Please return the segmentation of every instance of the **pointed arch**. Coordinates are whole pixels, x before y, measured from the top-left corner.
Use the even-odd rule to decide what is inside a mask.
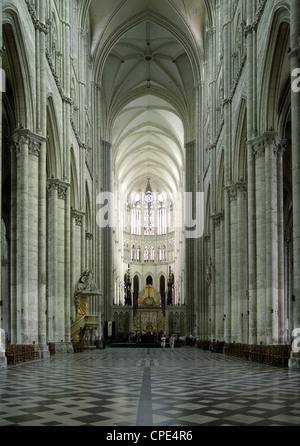
[[[71,167],[70,165],[71,183],[71,208],[75,209],[79,209],[79,196],[80,198],[79,191],[79,176],[78,176],[76,160],[73,147],[72,145],[70,152],[70,161]]]
[[[287,94],[288,94],[290,85],[290,66],[288,53],[290,40],[290,13],[287,5],[281,5],[279,9],[275,9],[271,23],[269,35],[267,39],[269,43],[266,50],[266,56],[264,66],[262,92],[259,105],[260,115],[259,129],[261,134],[267,131],[275,131],[278,127],[278,115]]]
[[[86,195],[85,193],[86,199],[86,217],[85,215],[86,223],[86,231],[90,233],[92,233],[92,212],[91,199],[89,187],[88,182],[86,182]]]
[[[210,232],[210,224],[211,206],[211,187],[209,183],[206,194],[205,214],[205,225],[204,227],[205,233],[207,236]]]
[[[47,99],[47,111],[46,113],[47,125],[47,174],[48,178],[52,178],[63,179],[62,168],[62,160],[60,139],[58,129],[58,124],[57,117],[54,104],[53,99],[50,94]]]
[[[247,170],[247,108],[246,99],[242,98],[239,112],[237,121],[237,125],[235,137],[234,151],[233,162],[233,170],[232,174],[234,181],[234,183],[239,182],[246,182],[248,177]]]
[[[218,212],[223,211],[225,206],[224,203],[224,149],[222,148],[219,165],[219,168],[217,169],[218,175],[217,183],[216,200],[216,209]]]
[[[35,130],[34,107],[34,99],[35,97],[31,80],[34,79],[35,73],[31,72],[34,66],[29,64],[30,59],[26,45],[27,40],[25,36],[26,34],[24,30],[17,11],[10,5],[9,7],[4,6],[2,19],[3,33],[3,43],[6,50],[2,62],[2,67],[6,74],[6,80],[7,88],[13,92],[14,102],[13,106],[16,119],[16,128],[25,128]]]

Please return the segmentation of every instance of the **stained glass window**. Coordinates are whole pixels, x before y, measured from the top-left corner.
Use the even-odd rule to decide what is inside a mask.
[[[149,236],[151,236],[155,234],[154,221],[154,203],[153,196],[151,192],[152,191],[147,191],[146,195],[145,196],[144,217],[144,235]]]
[[[137,195],[136,199],[132,206],[131,213],[131,233],[134,235],[141,235],[141,218],[140,199],[138,195]]]

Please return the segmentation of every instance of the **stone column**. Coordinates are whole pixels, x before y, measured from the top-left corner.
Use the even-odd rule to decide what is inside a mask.
[[[82,222],[85,214],[83,212],[73,209],[71,211],[71,262],[72,268],[71,275],[72,279],[71,288],[71,303],[70,301],[71,309],[71,315],[73,322],[75,322],[76,316],[76,312],[74,300],[74,295],[76,288],[78,282],[81,276],[82,272],[81,253],[82,231]]]
[[[223,253],[224,243],[224,224],[223,226],[224,215],[222,211],[214,216],[215,247],[214,263],[211,268],[212,269],[212,273],[215,277],[214,281],[215,305],[215,324],[214,339],[221,341],[224,339],[224,275],[223,271],[224,263],[224,257]]]
[[[247,192],[246,185],[242,183],[237,183],[237,197],[238,229],[237,233],[238,243],[237,265],[238,265],[237,271],[238,285],[238,316],[240,319],[240,329],[239,342],[248,343],[248,297],[247,292],[248,280],[247,282],[248,272],[247,245],[248,237],[247,214]]]
[[[255,164],[256,178],[255,176],[256,204],[256,237],[257,279],[256,285],[257,289],[257,343],[266,344],[267,339],[266,332],[267,315],[266,311],[266,223],[265,219],[266,215],[265,210],[266,203],[265,196],[266,192],[265,175],[265,145],[264,138],[262,137],[256,139],[254,147]]]
[[[6,366],[7,360],[5,354],[5,342],[4,332],[2,332],[3,328],[0,322],[0,368],[2,365]],[[1,25],[0,34],[0,76],[0,86],[2,87],[2,76],[6,74],[2,72],[2,58],[3,52],[2,47],[3,43],[2,32],[2,27]],[[0,169],[0,208],[2,213],[2,169]],[[2,166],[2,125],[0,125],[0,166]],[[2,117],[2,93],[4,93],[3,89],[4,88],[0,88],[0,111]],[[2,241],[1,232],[1,223],[0,225],[0,258],[2,258],[2,252],[1,239]],[[2,23],[2,3],[1,1],[0,16],[0,23]],[[1,304],[0,307],[0,320],[1,322],[2,311]],[[0,291],[2,288],[1,277],[0,273]]]
[[[239,342],[241,329],[240,324],[240,316],[238,313],[239,306],[238,285],[238,221],[237,198],[237,185],[232,185],[227,188],[228,198],[230,205],[230,224],[231,232],[230,236],[231,242],[230,247],[231,277],[231,342]]]
[[[65,204],[66,196],[69,186],[68,184],[56,179],[50,179],[48,182],[48,290],[49,322],[50,327],[49,338],[56,344],[56,348],[60,350],[65,350],[67,341],[65,335],[65,243]]]
[[[285,147],[285,141],[280,140],[275,133],[269,132],[265,134],[266,141],[265,162],[266,201],[266,280],[267,342],[269,344],[275,344],[279,343],[279,322],[283,315],[282,301],[283,287],[282,273],[283,263],[283,257],[279,254],[283,252],[283,201],[282,190],[279,190],[283,187],[282,180],[283,175],[281,158]]]
[[[27,316],[28,324],[28,342],[38,345],[39,341],[39,291],[41,280],[38,269],[39,261],[39,203],[39,168],[40,164],[39,162],[41,142],[37,137],[30,135],[28,144],[29,158],[28,193],[28,210],[27,208],[28,215],[27,219],[28,223],[28,281],[28,312]]]
[[[221,13],[223,22],[223,43],[224,65],[224,142],[225,146],[224,155],[224,181],[225,187],[229,187],[232,183],[231,162],[232,138],[231,120],[232,112],[232,104],[230,99],[232,80],[231,70],[232,64],[231,51],[231,2],[226,1],[221,3],[222,7]],[[230,344],[232,337],[231,328],[232,324],[231,317],[231,300],[232,296],[231,281],[232,272],[231,269],[232,262],[231,261],[231,207],[229,199],[225,199],[224,210],[224,235],[225,257],[225,283],[224,287],[225,301],[225,342]]]
[[[47,306],[46,297],[47,289],[46,291],[47,282],[46,278],[47,274],[47,218],[47,188],[46,165],[46,142],[43,142],[41,146],[39,165],[39,292],[38,303],[39,337],[38,341],[42,359],[49,356],[49,351],[47,347]]]
[[[216,301],[215,303],[216,297],[216,272],[215,249],[215,217],[216,216],[212,215],[210,220],[210,246],[211,250],[207,266],[209,269],[210,278],[209,276],[208,301],[209,335],[209,340],[213,340],[215,337],[215,315]]]
[[[291,107],[292,129],[292,161],[293,183],[293,255],[294,267],[293,271],[294,287],[293,293],[294,299],[294,314],[293,329],[300,329],[300,149],[300,129],[299,125],[300,119],[300,93],[291,89]],[[291,0],[291,25],[290,29],[291,33],[291,49],[290,56],[292,79],[294,81],[294,70],[299,69],[300,65],[300,13],[299,2],[296,0]],[[294,350],[291,355],[289,366],[292,368],[300,368],[300,352]]]
[[[100,285],[103,297],[103,308],[105,320],[111,320],[111,308],[113,300],[113,249],[112,236],[114,228],[113,228],[108,225],[106,227],[100,228],[101,246],[101,250],[100,254],[101,258],[101,274]],[[100,176],[99,181],[101,186],[100,189],[103,193],[113,193],[112,162],[112,146],[108,141],[101,140],[100,148],[101,146],[100,161]]]
[[[28,177],[29,179],[28,162],[29,155],[28,146],[28,140],[24,137],[20,135],[16,135],[15,140],[16,144],[17,166],[16,170],[17,178],[17,194],[18,198],[17,207],[16,238],[16,243],[18,255],[16,263],[17,282],[16,286],[17,298],[17,319],[21,321],[20,331],[17,332],[17,344],[25,344],[29,343],[28,311],[28,225],[28,208],[29,204],[28,193]]]
[[[249,282],[248,287],[249,309],[249,344],[253,345],[257,344],[257,302],[256,279],[256,208],[255,179],[255,161],[253,153],[253,149],[252,138],[256,137],[257,133],[256,116],[257,111],[256,102],[256,91],[255,86],[256,72],[256,68],[254,53],[256,53],[256,39],[253,34],[251,25],[254,21],[255,13],[255,2],[247,1],[247,29],[246,33],[247,39],[247,126],[247,160],[248,182],[248,257],[249,269],[248,277]]]
[[[209,308],[210,296],[211,276],[212,272],[211,271],[211,263],[210,265],[211,257],[211,251],[210,242],[211,238],[210,235],[206,235],[204,239],[205,243],[204,247],[205,271],[205,289],[204,296],[202,304],[202,333],[201,340],[210,340],[209,321]]]
[[[195,285],[197,281],[196,258],[195,254],[196,250],[197,239],[190,238],[189,230],[185,226],[186,242],[185,240],[186,252],[186,287],[185,294],[188,308],[186,316],[187,325],[187,329],[190,333],[194,333],[195,328],[195,298],[196,300],[195,291]],[[196,198],[195,194],[196,190],[196,145],[194,140],[185,145],[186,153],[186,171],[190,173],[186,177],[186,192],[193,194],[193,213],[195,210],[195,204]],[[186,209],[190,212],[191,210]]]
[[[39,174],[39,155],[42,141],[40,137],[27,130],[18,130],[13,137],[12,166],[12,197],[15,201],[15,211],[13,211],[12,234],[13,239],[12,246],[15,250],[12,259],[12,329],[13,333],[12,342],[27,344],[38,342],[38,310],[39,278],[37,269],[39,254]]]
[[[278,340],[279,344],[287,343],[287,338],[285,334],[285,322],[286,318],[285,305],[285,261],[284,252],[285,248],[284,231],[284,196],[283,173],[283,156],[285,149],[285,142],[282,144],[278,143],[276,157],[277,155],[277,195],[278,199],[277,214],[277,226],[278,248],[278,273],[277,275],[278,287]],[[286,299],[288,299],[288,295],[286,295]]]
[[[17,264],[16,266],[17,258],[17,207],[15,204],[11,209],[11,266],[10,270],[11,306],[11,344],[18,344],[18,334],[20,331],[20,318],[18,317],[20,305],[18,304],[17,291]],[[16,152],[17,146],[12,140],[10,147],[11,155],[11,202],[17,204],[17,156]]]

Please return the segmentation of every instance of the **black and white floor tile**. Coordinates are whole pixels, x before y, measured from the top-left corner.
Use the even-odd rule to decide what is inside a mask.
[[[81,353],[59,353],[47,360],[11,366],[6,369],[0,369],[0,426],[209,426],[300,426],[300,371],[248,362],[241,359],[204,351],[189,347],[174,350],[146,349],[112,348],[88,351]]]

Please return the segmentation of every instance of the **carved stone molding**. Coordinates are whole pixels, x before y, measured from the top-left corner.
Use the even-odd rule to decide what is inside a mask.
[[[267,0],[260,0],[260,2],[258,8],[256,12],[256,20],[251,24],[245,27],[245,37],[246,37],[251,33],[254,31],[257,31],[258,27],[259,24],[266,5],[267,4]]]
[[[227,194],[230,202],[236,201],[237,199],[237,186],[235,183],[234,185],[228,186],[226,188]]]
[[[277,157],[281,156],[284,152],[286,148],[286,140],[282,140],[282,139],[278,137],[277,132],[269,131],[264,133],[264,134],[247,142],[252,144],[253,152],[254,159],[258,159],[265,156],[266,150],[272,150],[273,156]]]
[[[247,184],[244,182],[241,181],[236,183],[237,191],[237,192],[242,199],[247,200],[248,196]]]
[[[211,216],[211,217],[213,221],[214,226],[216,227],[220,227],[224,219],[224,212],[220,212],[218,213]]]
[[[48,34],[49,30],[49,27],[45,24],[41,22],[38,18],[35,10],[32,6],[30,2],[30,0],[25,0],[30,15],[35,28],[36,29],[46,34]]]
[[[22,145],[28,145],[28,153],[37,157],[39,157],[41,148],[43,142],[46,142],[46,139],[29,131],[28,129],[18,129],[12,137],[9,142],[11,151],[15,153],[18,157],[22,152]]]
[[[57,195],[59,199],[65,200],[66,198],[67,191],[70,186],[70,184],[65,182],[63,182],[57,179],[51,178],[52,179],[48,179],[47,186],[48,197],[51,197],[52,195],[53,190],[55,190],[57,191]]]
[[[71,215],[75,220],[75,225],[78,226],[82,226],[83,219],[85,215],[85,213],[84,212],[73,209],[71,211]]]

